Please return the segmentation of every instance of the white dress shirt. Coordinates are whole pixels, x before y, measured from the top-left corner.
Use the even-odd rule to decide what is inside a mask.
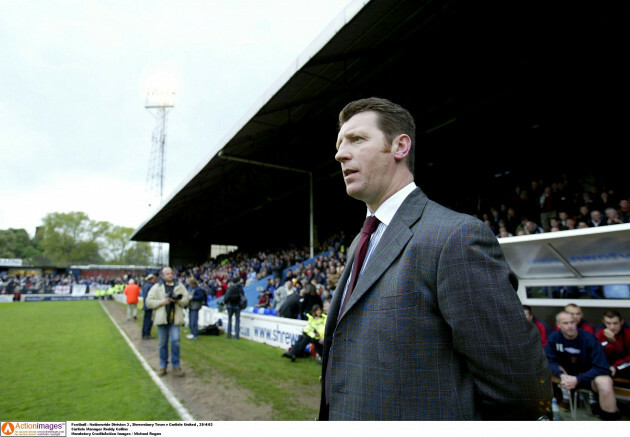
[[[368,246],[368,250],[360,272],[362,273],[379,241],[388,226],[401,205],[411,192],[413,192],[416,188],[415,182],[412,182],[398,191],[381,204],[377,211],[373,214],[380,222],[376,230],[372,235]],[[345,299],[345,295],[352,275],[352,270],[351,270],[345,285],[342,300]],[[368,207],[366,217],[372,215],[372,213]]]

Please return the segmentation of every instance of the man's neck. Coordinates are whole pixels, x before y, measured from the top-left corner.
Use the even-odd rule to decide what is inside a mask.
[[[380,206],[392,196],[405,187],[414,181],[414,177],[410,172],[406,171],[406,172],[399,175],[394,176],[394,179],[388,191],[381,197],[370,202],[365,204],[372,213],[376,212]]]
[[[388,227],[391,220],[404,200],[406,199],[409,194],[414,191],[417,187],[413,181],[410,184],[400,189],[381,204],[377,209],[373,210],[368,206],[368,214],[372,215],[373,214],[383,223]]]

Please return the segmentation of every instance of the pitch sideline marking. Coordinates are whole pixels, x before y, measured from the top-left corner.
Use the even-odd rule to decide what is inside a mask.
[[[100,305],[128,344],[146,371],[162,392],[166,398],[184,421],[196,421],[193,417],[163,382],[160,378],[144,358],[123,330],[104,305],[102,301],[99,301]]]

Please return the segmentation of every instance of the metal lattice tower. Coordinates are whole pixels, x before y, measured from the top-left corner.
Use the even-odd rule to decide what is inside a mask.
[[[152,136],[152,145],[147,176],[147,181],[146,185],[148,194],[148,206],[149,211],[162,204],[164,191],[164,168],[166,148],[166,137],[167,117],[168,113],[174,106],[174,92],[153,89],[147,92],[147,96],[145,108],[149,110],[154,117],[156,121]],[[157,242],[157,262],[164,266],[163,253],[163,244]]]

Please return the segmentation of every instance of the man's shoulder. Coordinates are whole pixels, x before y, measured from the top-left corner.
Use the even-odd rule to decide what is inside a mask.
[[[596,347],[597,348],[601,347],[601,344],[594,334],[592,334],[589,332],[578,328],[578,337],[579,343],[585,347],[590,348]]]
[[[593,330],[595,329],[593,324],[588,321],[583,319],[581,323],[582,326],[587,326],[593,329]]]
[[[551,330],[550,329],[548,325],[543,321],[539,319],[535,319],[534,317],[534,323],[540,328],[541,328],[547,332]]]
[[[149,289],[150,294],[151,293],[154,293],[165,288],[163,284],[158,282],[158,283],[153,284]]]
[[[557,343],[561,342],[564,338],[561,331],[557,330],[550,333],[547,340],[548,340],[548,344],[551,343]]]
[[[416,226],[421,224],[434,223],[441,226],[453,227],[462,226],[468,224],[484,224],[479,219],[468,214],[455,211],[449,207],[430,199],[420,189],[417,193],[412,193],[404,203],[407,210],[416,210],[421,209],[421,219],[416,224]]]
[[[497,239],[487,225],[477,218],[468,214],[458,212],[431,200],[428,200],[418,220],[410,226],[412,232],[424,239],[428,238],[443,241],[451,236],[462,235],[460,236],[474,235],[485,240]]]

